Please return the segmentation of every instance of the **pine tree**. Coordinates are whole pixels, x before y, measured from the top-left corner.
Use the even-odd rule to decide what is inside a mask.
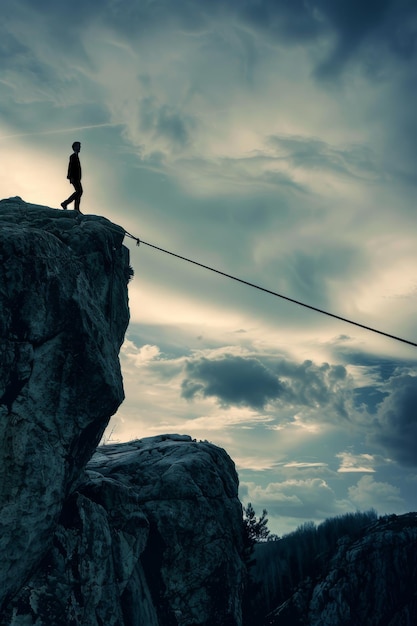
[[[267,541],[270,532],[267,526],[268,521],[267,517],[267,511],[264,509],[260,518],[256,517],[255,510],[250,502],[243,510],[244,516],[243,520],[244,534],[244,543],[243,556],[248,572],[248,577],[243,602],[243,622],[244,626],[254,626],[259,623],[259,615],[257,609],[256,597],[260,589],[260,583],[255,583],[251,575],[250,571],[256,561],[253,556],[256,542]]]

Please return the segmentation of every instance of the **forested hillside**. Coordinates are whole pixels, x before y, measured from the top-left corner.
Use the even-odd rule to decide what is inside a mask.
[[[248,595],[245,626],[259,626],[268,613],[286,601],[294,592],[302,582],[309,578],[318,579],[323,575],[340,542],[356,540],[365,535],[367,531],[377,520],[377,513],[373,511],[350,513],[326,520],[318,526],[313,522],[307,522],[291,533],[280,538],[273,536],[270,540],[267,534],[265,540],[254,544],[253,561],[250,567],[250,583]]]

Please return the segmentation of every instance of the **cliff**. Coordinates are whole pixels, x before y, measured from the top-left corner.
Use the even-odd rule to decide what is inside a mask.
[[[245,570],[240,556],[242,545],[242,511],[237,495],[237,477],[233,463],[223,450],[176,434],[96,449],[108,422],[124,398],[118,354],[129,319],[127,289],[130,273],[128,249],[123,246],[124,230],[103,218],[27,204],[19,198],[0,201],[0,626],[103,626],[240,625],[242,588]]]

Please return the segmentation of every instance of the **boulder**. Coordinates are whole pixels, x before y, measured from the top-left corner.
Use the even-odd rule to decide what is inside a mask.
[[[91,477],[92,485],[103,476],[128,486],[137,494],[141,507],[149,522],[149,538],[141,560],[161,626],[191,625],[212,626],[237,626],[241,624],[241,602],[246,570],[242,560],[242,506],[238,499],[238,479],[233,462],[224,450],[210,443],[193,441],[189,436],[167,435],[131,442],[125,446],[115,445],[101,447],[87,467],[98,472],[98,478]]]
[[[4,626],[103,626],[242,626],[241,603],[246,570],[242,560],[242,508],[237,496],[237,477],[233,463],[224,450],[208,443],[196,442],[187,436],[165,435],[131,442],[100,447],[87,466],[84,478],[66,500],[51,545],[33,575],[7,605],[2,616]]]

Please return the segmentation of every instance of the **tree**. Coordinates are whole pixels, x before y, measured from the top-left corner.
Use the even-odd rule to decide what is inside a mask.
[[[263,509],[262,515],[259,519],[256,517],[255,510],[250,502],[246,507],[243,507],[244,519],[244,526],[248,539],[254,546],[256,542],[266,541],[270,533],[269,529],[267,527],[268,521],[267,514],[267,510]]]
[[[256,562],[253,556],[256,543],[267,541],[270,532],[267,526],[268,521],[267,517],[267,511],[264,509],[260,518],[256,517],[255,510],[250,502],[246,507],[243,507],[243,524],[244,536],[243,559],[247,568],[248,575],[245,592],[243,599],[243,620],[244,626],[253,626],[260,623],[256,598],[260,588],[260,583],[255,583],[251,575],[251,569]]]
[[[260,518],[256,517],[255,511],[250,501],[247,506],[243,508],[243,520],[244,538],[243,557],[248,569],[255,564],[255,560],[253,559],[254,547],[257,542],[266,541],[270,532],[267,526],[268,521],[267,517],[267,511],[264,509]]]

